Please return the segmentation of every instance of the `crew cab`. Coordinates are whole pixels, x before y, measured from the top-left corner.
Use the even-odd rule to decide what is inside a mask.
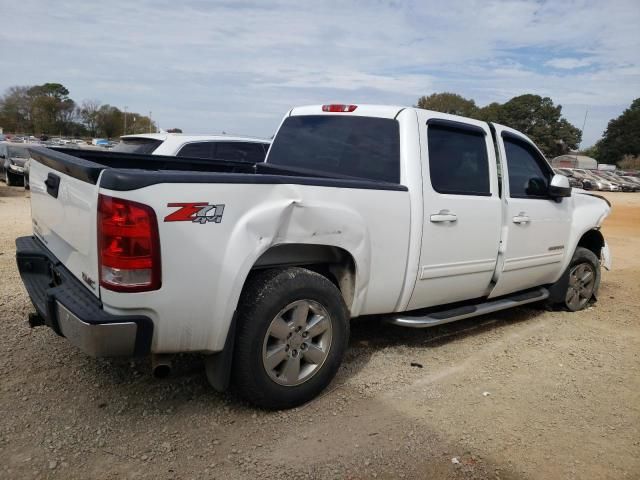
[[[540,151],[525,135],[505,126],[421,109],[387,106],[329,104],[294,108],[285,115],[263,164],[69,150],[32,149],[31,175],[33,235],[17,239],[17,265],[37,313],[30,315],[31,326],[45,324],[90,355],[151,355],[156,364],[166,366],[167,355],[182,352],[204,353],[208,380],[220,391],[232,384],[242,396],[263,408],[287,408],[309,401],[327,386],[340,366],[348,343],[350,318],[379,316],[400,327],[423,328],[539,301],[571,312],[583,309],[597,296],[601,262],[608,266],[611,258],[600,228],[611,207],[605,198],[571,189],[565,176],[555,175]]]
[[[192,135],[172,133],[149,133],[122,136],[119,143],[112,150],[116,152],[133,153],[210,159],[255,162],[263,161],[269,148],[270,141],[262,138],[241,136],[224,135]]]

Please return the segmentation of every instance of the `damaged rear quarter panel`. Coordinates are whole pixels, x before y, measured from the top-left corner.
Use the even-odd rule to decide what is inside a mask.
[[[244,283],[255,261],[272,246],[290,243],[324,245],[342,248],[352,255],[356,268],[355,293],[353,303],[348,306],[353,316],[389,311],[397,303],[404,282],[410,231],[410,204],[408,191],[343,188],[288,184],[160,184],[133,191],[103,193],[151,205],[155,209],[159,222],[162,263],[162,287],[159,291],[122,295],[103,290],[103,302],[112,311],[137,311],[142,304],[156,325],[152,347],[153,352],[216,351],[221,350]],[[176,202],[205,202],[211,204],[224,204],[224,215],[220,223],[162,222],[164,218],[175,210],[166,206]]]

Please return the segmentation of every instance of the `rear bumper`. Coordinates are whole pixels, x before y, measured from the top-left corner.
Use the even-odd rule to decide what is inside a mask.
[[[94,357],[144,355],[150,352],[153,329],[153,322],[147,317],[139,315],[123,316],[112,315],[104,311],[102,303],[72,274],[51,253],[36,237],[21,237],[16,240],[16,258],[21,277],[37,313],[49,327],[86,353]]]

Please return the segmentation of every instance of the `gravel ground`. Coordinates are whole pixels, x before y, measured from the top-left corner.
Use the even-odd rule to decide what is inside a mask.
[[[614,271],[603,273],[600,299],[593,307],[577,314],[545,311],[535,307],[521,308],[422,331],[409,330],[368,321],[353,321],[351,347],[337,378],[319,399],[292,411],[268,412],[254,409],[231,394],[219,394],[208,388],[201,358],[187,355],[177,357],[171,377],[165,380],[152,379],[148,361],[90,359],[46,328],[29,329],[25,318],[32,309],[16,269],[14,238],[30,233],[29,203],[21,189],[0,186],[0,373],[0,478],[200,479],[305,478],[404,478],[601,479],[640,478],[640,194],[607,194],[615,209],[603,228],[614,255]]]

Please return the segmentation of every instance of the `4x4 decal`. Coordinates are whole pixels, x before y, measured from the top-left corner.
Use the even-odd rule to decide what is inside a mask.
[[[178,209],[164,218],[164,222],[187,221],[203,224],[208,222],[221,223],[225,205],[223,204],[214,205],[204,202],[196,202],[192,203],[170,203],[166,205],[169,207],[178,207]]]

